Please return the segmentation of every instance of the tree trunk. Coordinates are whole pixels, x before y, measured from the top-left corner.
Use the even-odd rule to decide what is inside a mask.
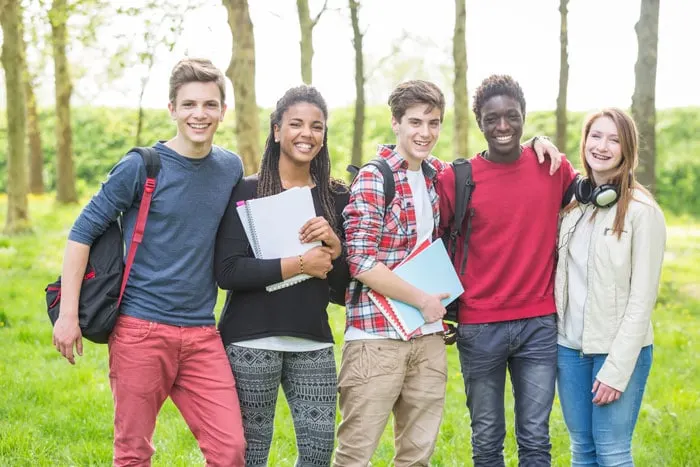
[[[260,127],[255,88],[255,48],[253,26],[250,18],[247,0],[222,0],[228,11],[228,21],[233,39],[231,60],[226,73],[233,84],[235,104],[235,116],[237,147],[238,152],[244,162],[246,174],[256,173],[259,167],[260,149]]]
[[[314,53],[312,39],[312,34],[314,25],[310,16],[308,0],[297,0],[297,5],[300,27],[301,37],[300,44],[302,81],[309,86],[312,82],[312,62]]]
[[[44,164],[37,105],[34,90],[34,80],[27,63],[26,58],[27,43],[21,36],[22,42],[21,58],[22,62],[23,84],[25,94],[28,141],[29,157],[29,191],[33,194],[41,194],[45,191],[43,176],[43,170]]]
[[[67,27],[68,11],[67,0],[54,0],[48,15],[51,23],[55,81],[56,115],[56,140],[57,148],[56,152],[57,164],[57,201],[64,203],[72,203],[77,202],[77,196],[75,188],[75,180],[72,156],[72,139],[70,102],[72,91],[72,86],[66,53],[67,43]]]
[[[141,146],[143,123],[144,119],[143,98],[145,93],[145,89],[147,85],[149,80],[148,76],[142,78],[141,82],[141,86],[138,103],[137,120],[137,125],[135,141],[137,147]],[[149,66],[149,70],[153,67]]]
[[[6,0],[0,10],[0,23],[3,33],[3,39],[2,50],[0,59],[5,72],[5,80],[7,104],[8,141],[7,156],[7,181],[8,206],[5,233],[10,234],[18,233],[29,229],[29,224],[27,190],[27,179],[25,151],[25,108],[21,62],[21,54],[22,40],[20,32],[21,17],[19,0]]]
[[[455,21],[453,41],[454,77],[453,91],[454,95],[454,119],[453,152],[455,157],[469,157],[468,150],[468,127],[469,113],[467,89],[467,63],[466,40],[466,4],[465,0],[455,0]]]
[[[567,8],[568,4],[568,0],[560,0],[560,5],[559,9],[560,15],[560,64],[559,87],[559,92],[557,100],[556,117],[556,144],[560,151],[566,152],[567,148],[567,100],[568,78],[569,67],[568,62],[568,36],[567,19],[568,13]]]
[[[360,6],[358,0],[349,0],[353,33],[353,45],[355,53],[355,89],[356,93],[352,152],[351,161],[352,164],[359,167],[362,163],[362,152],[364,133],[365,107],[365,92],[364,88],[365,82],[363,52],[363,35],[360,30],[359,23],[359,10]]]
[[[635,87],[632,99],[632,115],[637,125],[640,137],[639,152],[639,166],[637,172],[637,177],[641,184],[645,185],[653,194],[655,190],[655,159],[656,155],[655,132],[656,115],[655,104],[655,94],[657,61],[659,10],[660,0],[642,0],[641,5],[640,19],[635,26],[638,40],[638,57],[635,67]]]

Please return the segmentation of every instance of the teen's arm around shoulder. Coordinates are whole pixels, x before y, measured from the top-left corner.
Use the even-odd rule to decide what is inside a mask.
[[[118,216],[122,212],[126,211],[132,204],[145,176],[145,169],[138,154],[130,153],[114,167],[99,191],[84,208],[71,229],[64,254],[62,273],[61,296],[59,317],[54,327],[53,344],[71,364],[75,363],[73,350],[74,346],[78,355],[82,355],[82,339],[78,319],[79,297],[83,278],[88,261],[90,246],[93,242]]]
[[[426,294],[397,276],[385,265],[377,260],[377,253],[383,230],[384,218],[384,205],[383,180],[377,168],[371,166],[361,169],[351,188],[350,202],[344,211],[348,256],[348,263],[351,275],[372,289],[386,296],[403,301],[421,310],[427,322],[433,322],[441,318],[445,311],[437,297]]]
[[[633,201],[630,205],[630,218],[632,229],[630,292],[623,319],[605,362],[597,376],[598,380],[620,391],[625,390],[634,368],[649,327],[652,313],[657,298],[665,247],[666,235],[665,219],[661,210],[653,201]]]

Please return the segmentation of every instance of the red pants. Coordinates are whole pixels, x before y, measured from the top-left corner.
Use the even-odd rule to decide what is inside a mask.
[[[152,439],[157,416],[168,395],[178,408],[199,444],[208,466],[244,466],[245,445],[240,410],[234,379],[220,338],[215,326],[195,327],[181,327],[152,322],[121,315],[109,339],[110,382],[114,401],[114,466],[149,466],[154,450]]]

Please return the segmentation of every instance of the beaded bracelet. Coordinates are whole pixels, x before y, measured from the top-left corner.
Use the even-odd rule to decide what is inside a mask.
[[[304,266],[303,259],[302,255],[298,255],[300,270],[300,274],[303,274],[304,272]]]

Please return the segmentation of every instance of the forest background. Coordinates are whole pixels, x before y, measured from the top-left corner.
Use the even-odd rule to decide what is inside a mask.
[[[394,141],[385,99],[395,84],[409,78],[432,79],[444,89],[449,107],[435,154],[445,160],[474,153],[486,147],[471,114],[469,94],[492,72],[511,73],[522,83],[529,104],[524,135],[549,134],[577,167],[581,122],[588,111],[612,104],[631,110],[641,132],[639,179],[653,190],[668,219],[669,236],[660,294],[654,317],[656,339],[655,360],[635,437],[634,455],[638,465],[700,466],[700,443],[693,434],[700,425],[700,382],[694,357],[700,350],[700,189],[700,63],[690,57],[700,44],[699,6],[690,1],[630,0],[550,0],[534,2],[470,0],[401,1],[341,0],[205,0],[119,1],[85,0],[0,0],[2,52],[0,139],[0,389],[0,465],[105,465],[110,464],[112,421],[105,346],[88,345],[77,366],[69,368],[50,345],[51,333],[43,302],[43,288],[60,270],[65,237],[80,208],[128,148],[170,138],[176,130],[165,109],[169,68],[184,55],[209,57],[227,73],[229,111],[214,141],[241,154],[249,174],[257,169],[274,102],[287,88],[303,81],[318,86],[331,106],[328,143],[335,177],[346,178],[345,165],[372,159],[377,144]],[[440,466],[468,466],[470,429],[456,352],[450,347],[447,409],[433,463]],[[156,465],[192,465],[202,461],[195,442],[171,403],[167,403],[156,431]],[[270,465],[292,465],[296,455],[289,411],[283,402],[279,407]],[[552,415],[554,465],[568,465],[568,439],[558,405]],[[389,426],[372,463],[389,466],[393,452]],[[344,324],[342,308],[332,307],[329,312],[339,352]],[[506,448],[507,465],[518,464],[513,434],[509,432]]]

